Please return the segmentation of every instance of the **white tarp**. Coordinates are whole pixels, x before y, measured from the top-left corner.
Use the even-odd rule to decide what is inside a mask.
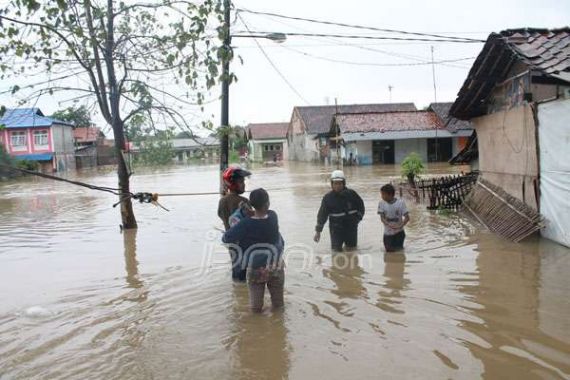
[[[540,168],[541,183],[540,211],[546,220],[546,228],[541,231],[543,236],[566,246],[570,247],[570,99],[554,101],[540,105],[538,110],[539,126]]]

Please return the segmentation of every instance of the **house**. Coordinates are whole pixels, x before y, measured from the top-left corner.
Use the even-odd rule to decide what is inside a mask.
[[[8,154],[15,159],[37,161],[40,165],[40,170],[46,172],[63,171],[75,168],[73,133],[73,124],[47,117],[43,114],[39,108],[22,108],[20,109],[8,109],[0,120],[0,124],[6,127],[0,131],[0,143],[4,145]]]
[[[440,119],[435,112],[427,111],[400,111],[398,112],[383,112],[340,114],[336,116],[331,124],[329,132],[331,136],[337,135],[344,145],[339,153],[343,159],[350,161],[351,158],[360,164],[399,164],[412,152],[417,153],[425,162],[448,161],[452,155],[458,139],[469,136],[472,132],[471,130],[459,130],[452,132],[446,129],[444,121]]]
[[[275,160],[279,161],[288,159],[287,132],[289,127],[289,123],[257,123],[255,124],[249,124],[246,128],[249,152],[248,158],[253,161],[265,162]]]
[[[514,29],[490,34],[482,50],[475,61],[450,111],[450,115],[461,120],[470,120],[477,134],[479,170],[483,178],[507,192],[544,216],[546,224],[542,235],[570,247],[570,130],[568,123],[570,116],[570,27],[559,29]],[[469,151],[462,151],[461,156],[469,155]]]
[[[450,159],[456,156],[460,152],[467,147],[471,140],[470,139],[475,138],[476,134],[472,125],[469,121],[461,120],[455,118],[449,115],[449,111],[454,102],[439,102],[437,103],[431,103],[427,108],[427,110],[435,113],[436,115],[445,126],[445,129],[453,136],[457,138],[443,138],[437,142],[441,145],[437,148],[445,151],[449,151],[448,145],[451,144],[452,157]]]
[[[302,106],[294,107],[288,129],[287,136],[287,143],[289,151],[289,159],[299,161],[317,161],[322,162],[331,156],[329,140],[329,132],[332,120],[336,113],[342,113],[346,114],[353,113],[379,112],[400,111],[416,111],[416,106],[412,103],[391,103],[387,104],[367,104],[312,106]]]
[[[77,168],[90,167],[94,167],[98,165],[98,157],[106,135],[97,127],[76,127],[73,132],[75,149],[76,164]]]

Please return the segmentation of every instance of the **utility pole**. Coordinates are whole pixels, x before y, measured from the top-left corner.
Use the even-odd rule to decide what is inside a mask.
[[[223,171],[228,167],[229,153],[229,88],[230,80],[229,65],[231,57],[230,15],[230,11],[231,5],[230,0],[224,0],[224,33],[222,59],[222,83],[221,118],[220,155],[220,193],[223,194],[224,186],[222,175]]]
[[[437,93],[436,82],[435,69],[434,52],[434,48],[435,47],[431,46],[432,69],[433,80],[434,94],[434,103],[437,103]],[[436,126],[435,133],[435,160],[437,163],[438,159],[438,152],[439,148],[438,135],[438,130]]]
[[[341,164],[340,145],[340,128],[337,121],[338,109],[337,97],[336,99],[335,97],[335,115],[334,119],[336,134],[336,145],[337,165],[337,169],[341,170],[342,168]]]

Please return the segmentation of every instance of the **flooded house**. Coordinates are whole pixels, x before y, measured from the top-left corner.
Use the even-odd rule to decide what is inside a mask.
[[[388,103],[384,104],[364,104],[342,105],[298,106],[293,108],[292,114],[287,133],[287,142],[290,160],[312,162],[323,162],[331,157],[329,134],[332,120],[337,113],[349,114],[356,113],[378,113],[394,111],[416,111],[416,106],[412,103]]]
[[[65,171],[76,167],[74,151],[73,124],[65,121],[60,121],[44,115],[39,108],[22,108],[18,109],[7,109],[4,115],[0,119],[0,125],[5,126],[0,131],[0,144],[4,145],[6,152],[13,158],[19,160],[25,160],[38,162],[40,170],[44,172]]]
[[[468,124],[452,130],[447,127],[447,118],[439,116],[435,111],[398,111],[393,112],[340,113],[336,115],[331,123],[329,133],[332,140],[340,142],[339,155],[345,160],[363,165],[376,164],[399,164],[411,153],[417,153],[424,162],[446,162],[459,151],[461,146],[473,132]]]
[[[451,116],[461,120],[470,120],[476,131],[476,137],[453,160],[469,162],[477,158],[479,170],[483,179],[501,188],[527,206],[541,213],[545,220],[543,236],[570,247],[570,127],[568,123],[570,119],[570,27],[558,29],[513,29],[490,34],[482,50],[474,63],[449,112]]]
[[[77,168],[96,167],[98,164],[98,157],[106,135],[97,127],[78,127],[74,129],[73,134],[75,146],[75,150],[76,164]]]
[[[248,142],[249,159],[253,161],[262,162],[288,160],[287,132],[289,127],[289,123],[251,123],[246,128],[246,134]]]

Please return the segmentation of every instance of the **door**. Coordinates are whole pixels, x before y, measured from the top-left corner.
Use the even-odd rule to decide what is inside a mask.
[[[428,158],[428,162],[445,162],[449,161],[452,157],[452,138],[447,137],[445,138],[433,138],[427,139]]]
[[[395,145],[394,140],[376,140],[372,142],[372,152],[373,164],[395,164]]]

